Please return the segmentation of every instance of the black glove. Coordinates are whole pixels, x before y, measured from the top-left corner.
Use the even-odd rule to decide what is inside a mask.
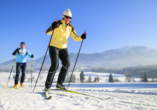
[[[18,48],[14,51],[17,53],[18,52],[20,48]]]
[[[86,33],[83,33],[81,36],[82,39],[86,39]]]
[[[34,55],[32,53],[31,58],[34,58]]]
[[[53,31],[56,27],[57,29],[57,22],[53,22],[52,25],[52,26]]]

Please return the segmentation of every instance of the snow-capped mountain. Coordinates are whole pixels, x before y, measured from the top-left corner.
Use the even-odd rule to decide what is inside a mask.
[[[131,66],[146,65],[150,65],[157,64],[157,49],[150,48],[145,46],[125,46],[125,47],[114,49],[108,50],[101,53],[96,53],[90,54],[84,53],[80,53],[79,58],[77,62],[77,67],[83,67],[87,68],[96,67],[127,67]],[[77,55],[77,53],[69,53],[70,57],[71,65],[71,68],[76,59]],[[37,67],[42,63],[44,56],[42,56],[42,57],[35,60],[34,63],[35,67]],[[49,55],[48,54],[45,60],[44,65],[49,67],[51,62],[50,59]],[[7,61],[9,62],[2,63],[2,65],[7,65],[11,63],[12,65],[12,61]],[[28,61],[29,63],[31,62],[29,61]]]
[[[144,57],[148,57],[146,58],[151,57],[157,57],[157,49],[150,48],[143,46],[126,46],[121,48],[110,50],[103,52],[102,53],[104,57],[104,59],[117,58],[123,58],[136,57],[134,56],[139,57],[137,56]]]

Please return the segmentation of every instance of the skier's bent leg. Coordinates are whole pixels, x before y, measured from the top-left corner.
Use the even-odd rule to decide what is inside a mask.
[[[58,80],[57,83],[62,84],[64,83],[65,78],[68,71],[68,69],[70,65],[70,64],[70,63],[66,65],[68,66],[65,66],[63,65],[59,74]]]
[[[59,75],[57,83],[61,84],[61,86],[64,82],[66,75],[68,71],[68,69],[70,65],[70,60],[69,56],[68,51],[67,49],[62,49],[64,50],[60,50],[62,51],[58,54],[61,54],[59,56],[62,62],[62,67],[60,72]]]
[[[55,71],[49,71],[51,70],[51,66],[50,68],[47,76],[46,83],[45,84],[46,88],[50,88],[53,81],[54,77],[55,74],[57,69],[53,70]]]
[[[51,66],[48,73],[45,85],[47,87],[45,88],[50,88],[54,78],[54,76],[58,68],[59,62],[59,54],[58,56],[59,53],[57,48],[53,47],[50,46],[49,49],[49,53],[51,60]]]

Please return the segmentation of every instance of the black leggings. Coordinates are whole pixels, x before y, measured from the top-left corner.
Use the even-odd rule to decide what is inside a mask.
[[[62,62],[62,67],[59,74],[57,83],[62,84],[64,82],[66,75],[67,72],[70,65],[69,53],[68,52],[67,48],[63,49],[59,49],[55,47],[50,46],[49,49],[49,53],[51,60],[51,66],[48,73],[45,85],[47,87],[45,88],[50,88],[54,78],[54,76],[58,68],[59,64],[59,58]]]
[[[15,80],[15,84],[19,84],[18,83],[20,72],[20,70],[22,70],[22,74],[20,82],[23,83],[25,78],[25,73],[26,67],[26,63],[16,63],[16,73]]]

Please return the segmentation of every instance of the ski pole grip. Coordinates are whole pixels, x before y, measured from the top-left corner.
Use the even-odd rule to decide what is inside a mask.
[[[86,31],[83,33],[86,34]],[[84,40],[83,38],[82,40]]]
[[[56,24],[58,22],[57,18],[56,20]],[[55,28],[51,29],[54,30],[55,30]]]

